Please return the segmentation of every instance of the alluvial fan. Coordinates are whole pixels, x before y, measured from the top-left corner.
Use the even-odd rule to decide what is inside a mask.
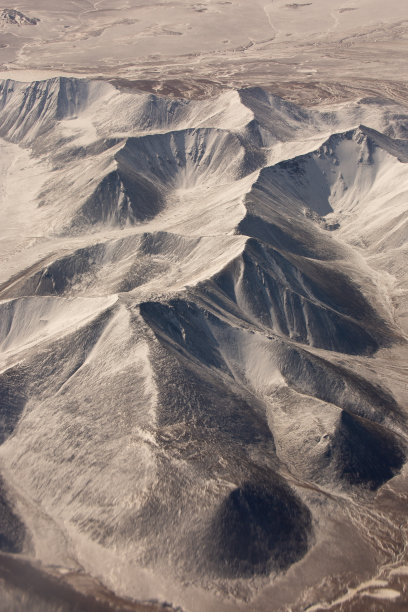
[[[104,82],[57,78],[28,84],[5,81],[0,86],[0,142],[4,180],[0,195],[0,398],[0,577],[7,584],[7,567],[18,566],[43,584],[39,606],[68,605],[77,590],[105,599],[119,609],[138,609],[133,600],[153,600],[196,611],[306,609],[319,601],[336,600],[344,590],[406,561],[404,502],[408,493],[405,466],[408,445],[406,390],[407,320],[408,142],[402,138],[408,126],[408,113],[385,100],[373,100],[325,111],[301,109],[257,88],[226,92],[209,100],[177,100],[144,93],[126,93]],[[7,602],[24,595],[23,586],[10,582]],[[61,588],[59,599],[51,600],[57,574]]]

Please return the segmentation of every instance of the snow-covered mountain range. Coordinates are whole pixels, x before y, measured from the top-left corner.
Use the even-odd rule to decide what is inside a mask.
[[[301,108],[259,88],[226,91],[213,98],[187,100],[126,91],[102,81],[61,77],[27,84],[6,79],[0,85],[0,164],[3,180],[0,193],[0,437],[0,471],[3,484],[0,502],[0,547],[3,559],[15,554],[54,575],[67,575],[77,589],[80,574],[92,577],[120,597],[171,603],[188,611],[305,609],[340,597],[346,588],[376,577],[358,590],[359,600],[397,600],[403,591],[388,586],[406,561],[406,500],[408,277],[406,272],[408,223],[408,113],[388,98],[366,99],[321,110]]]

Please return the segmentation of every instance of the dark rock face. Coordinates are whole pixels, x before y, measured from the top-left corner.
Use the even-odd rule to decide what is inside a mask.
[[[285,569],[305,555],[308,549],[308,543],[312,533],[311,514],[307,508],[286,485],[276,480],[275,482],[262,484],[247,482],[232,491],[222,503],[214,519],[210,539],[213,543],[212,560],[217,572],[224,577],[235,578],[266,574]]]

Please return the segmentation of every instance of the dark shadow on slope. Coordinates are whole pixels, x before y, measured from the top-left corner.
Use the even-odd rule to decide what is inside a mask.
[[[256,575],[263,575],[284,570],[304,556],[308,550],[310,538],[312,534],[312,521],[310,511],[284,482],[277,476],[272,477],[266,482],[246,482],[232,491],[222,502],[214,518],[208,534],[211,548],[210,557],[211,565],[215,574],[227,578],[249,578]]]
[[[64,168],[73,163],[80,165],[82,159],[98,156],[118,145],[121,141],[117,138],[100,138],[88,144],[78,145],[73,135],[71,139],[67,138],[63,141],[63,145],[54,152],[54,150],[52,160],[54,169],[59,170]],[[47,194],[47,191],[39,193],[40,202],[42,197]]]
[[[115,305],[95,317],[93,321],[64,337],[51,340],[48,344],[42,343],[34,350],[26,352],[24,366],[16,366],[5,371],[0,378],[0,383],[3,393],[2,398],[4,409],[2,416],[2,423],[4,428],[0,433],[4,440],[11,435],[17,425],[25,404],[27,400],[40,401],[56,393],[80,368],[104,331],[115,309]]]
[[[253,212],[249,211],[237,227],[237,233],[243,235],[254,238],[271,247],[298,256],[319,259],[325,261],[331,261],[344,256],[344,250],[329,237],[321,233],[317,234],[316,229],[311,222],[302,217],[296,218],[290,217],[288,213],[284,215],[278,212],[274,216],[274,223]]]
[[[13,510],[7,496],[5,484],[1,476],[0,477],[0,551],[8,553],[21,553],[26,535],[25,526]]]
[[[286,160],[275,165],[263,168],[253,188],[248,201],[251,202],[251,196],[258,197],[263,197],[274,203],[275,206],[284,213],[285,207],[290,214],[303,214],[305,207],[322,216],[334,211],[330,202],[331,187],[325,174],[319,166],[318,161],[322,154],[308,154]]]
[[[196,304],[173,300],[169,304],[145,303],[140,306],[141,315],[159,340],[159,344],[151,348],[151,356],[155,371],[161,373],[156,379],[159,395],[157,416],[158,432],[162,444],[188,456],[199,454],[202,468],[207,462],[211,465],[218,462],[216,448],[225,448],[227,452],[240,452],[242,465],[234,464],[229,468],[241,474],[248,460],[244,458],[251,445],[263,445],[274,453],[275,449],[273,438],[266,418],[264,405],[259,399],[235,382],[219,350],[219,346],[207,323],[208,319],[215,325],[223,325],[212,314],[203,312]]]
[[[106,223],[123,226],[128,222],[147,221],[159,213],[164,208],[164,201],[160,191],[153,182],[142,176],[130,178],[117,169],[104,178],[93,193],[88,199],[74,219],[72,226],[75,229],[89,224]]]
[[[334,266],[329,267],[314,259],[313,260],[295,257],[290,257],[289,260],[293,266],[301,271],[305,283],[309,290],[320,300],[329,306],[346,315],[352,317],[358,321],[363,321],[365,326],[375,326],[378,333],[382,326],[385,332],[386,327],[385,323],[380,318],[368,300],[363,294],[360,289],[350,278],[340,271]]]
[[[163,370],[169,377],[169,383],[159,384],[165,408],[158,412],[158,437],[162,446],[181,457],[198,456],[202,464],[200,469],[217,461],[217,447],[221,451],[225,444],[226,453],[241,452],[242,465],[233,467],[238,471],[243,470],[244,458],[251,445],[265,445],[274,452],[274,441],[259,400],[248,393],[227,384],[215,374],[211,375],[202,368],[188,367],[187,363],[183,366],[174,367],[170,370],[163,364]]]
[[[401,140],[394,140],[374,130],[362,126],[347,132],[334,134],[317,149],[309,153],[292,158],[262,169],[246,199],[248,213],[262,216],[273,224],[275,216],[279,225],[279,215],[298,220],[307,213],[313,211],[317,218],[333,212],[333,202],[332,197],[337,198],[333,188],[337,181],[341,182],[344,191],[350,187],[359,174],[357,170],[364,172],[368,182],[363,186],[363,190],[370,190],[372,170],[366,167],[373,165],[376,149],[381,149],[402,161],[408,159],[408,144]],[[343,146],[346,141],[351,148],[349,155],[355,158],[353,165],[355,173],[354,177],[341,165],[345,163]],[[344,178],[342,168],[348,179]]]
[[[74,282],[80,282],[82,275],[91,274],[95,263],[104,253],[103,245],[95,245],[74,252],[70,254],[50,262],[46,265],[30,274],[31,269],[24,271],[5,285],[2,291],[0,287],[0,297],[9,298],[38,295],[39,296],[60,295],[69,290]]]
[[[251,88],[240,89],[239,93],[242,103],[254,113],[255,120],[259,122],[262,128],[270,132],[276,139],[284,141],[293,137],[296,132],[304,125],[309,123],[312,116],[317,114],[312,111],[303,108],[285,100],[279,96],[271,94],[259,87],[249,87]]]
[[[365,486],[374,490],[390,479],[399,472],[405,461],[405,455],[398,441],[396,436],[382,426],[347,412],[343,411],[328,452],[334,461],[336,471],[339,475],[340,479],[352,485]]]
[[[353,354],[370,354],[380,346],[377,338],[389,338],[388,329],[359,291],[348,278],[334,271],[331,279],[331,270],[319,268],[318,263],[312,264],[303,260],[286,257],[281,253],[252,239],[247,242],[243,254],[228,265],[210,281],[200,284],[200,291],[205,292],[208,297],[219,303],[219,292],[223,292],[238,308],[244,320],[250,320],[301,343],[321,348]],[[220,290],[214,295],[214,285]]]
[[[11,278],[0,286],[0,298],[8,298],[34,296],[86,294],[90,289],[105,293],[127,292],[146,283],[151,282],[155,277],[164,275],[176,262],[186,260],[199,243],[201,238],[196,237],[190,238],[164,232],[156,232],[130,235],[123,239],[111,240],[80,249],[57,258],[48,257]]]
[[[267,164],[268,159],[262,138],[261,128],[259,124],[256,120],[252,120],[246,127],[243,133],[238,133],[237,136],[245,151],[244,157],[239,175],[242,177],[262,168]]]
[[[41,136],[51,131],[57,121],[76,114],[80,108],[85,106],[89,91],[89,84],[86,80],[61,77],[56,77],[45,81],[35,81],[29,84],[24,84],[8,80],[0,93],[0,109],[2,113],[0,127],[0,135],[11,142],[19,142],[26,139],[36,145],[36,140]]]
[[[202,467],[213,464],[217,453],[216,448],[238,449],[244,456],[251,445],[264,444],[274,452],[274,441],[266,419],[263,405],[259,400],[245,390],[230,381],[228,366],[219,350],[219,346],[208,325],[208,319],[215,325],[221,324],[212,314],[205,312],[192,302],[172,300],[167,304],[149,302],[140,304],[141,315],[156,335],[162,347],[153,353],[155,368],[161,373],[156,382],[160,396],[159,406],[163,406],[157,413],[158,437],[162,445],[174,455],[190,457],[199,456]]]
[[[368,381],[357,373],[337,364],[327,361],[300,348],[290,347],[284,347],[280,357],[280,367],[282,375],[290,386],[301,393],[326,401],[356,415],[381,424],[388,419],[403,425],[406,419],[392,395],[382,388]]]
[[[7,438],[11,436],[18,423],[27,400],[25,385],[25,378],[27,374],[27,369],[17,365],[15,368],[7,370],[0,375],[0,444],[2,444]]]
[[[193,357],[207,367],[214,367],[225,371],[225,365],[218,349],[218,344],[211,332],[206,322],[206,317],[211,317],[210,313],[205,313],[193,302],[180,299],[173,299],[167,303],[153,302],[143,302],[140,306],[141,315],[153,330],[166,344],[185,356]]]
[[[71,379],[84,363],[106,328],[115,310],[115,305],[100,314],[85,326],[72,333],[68,334],[64,337],[50,342],[48,346],[41,351],[37,349],[36,354],[28,361],[29,367],[29,374],[27,378],[27,395],[35,399],[44,399],[59,391]]]
[[[200,184],[216,184],[218,179],[223,182],[232,182],[259,166],[260,159],[250,146],[245,157],[245,142],[234,134],[224,130],[209,128],[189,129],[129,138],[125,142],[123,146],[113,157],[117,168],[103,178],[92,194],[77,213],[72,226],[80,230],[83,225],[109,222],[118,225],[148,221],[158,215],[168,203],[169,196],[177,188],[190,189]]]

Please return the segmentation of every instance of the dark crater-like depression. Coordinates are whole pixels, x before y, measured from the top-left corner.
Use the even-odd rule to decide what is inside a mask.
[[[221,504],[212,522],[210,536],[211,548],[210,553],[211,565],[217,575],[227,578],[246,578],[284,570],[304,556],[307,552],[312,535],[312,521],[310,511],[290,489],[286,484],[279,482],[261,484],[247,482],[231,491]]]

